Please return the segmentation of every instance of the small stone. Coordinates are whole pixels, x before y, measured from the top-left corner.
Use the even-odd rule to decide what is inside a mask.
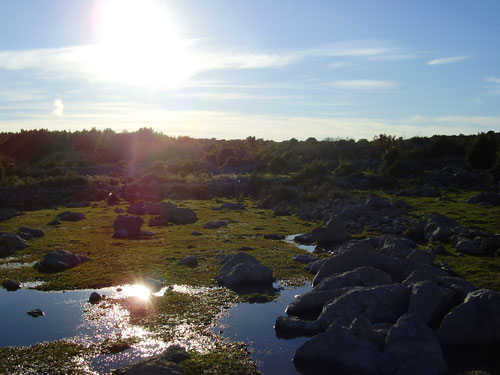
[[[42,310],[38,309],[33,309],[35,310],[28,311],[27,314],[35,318],[37,317],[44,316],[45,316],[45,314]]]
[[[98,293],[96,292],[92,292],[89,298],[89,302],[93,304],[99,303],[102,299],[103,297]]]
[[[190,255],[192,256],[188,256],[180,260],[179,259],[178,265],[183,265],[187,267],[193,268],[198,266],[198,261],[196,256]]]
[[[15,291],[21,288],[21,283],[12,280],[8,280],[4,282],[3,282],[2,286],[8,291]]]

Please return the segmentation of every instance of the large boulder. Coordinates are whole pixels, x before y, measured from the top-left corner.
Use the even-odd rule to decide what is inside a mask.
[[[24,227],[22,227],[19,229],[19,233],[22,234],[27,234],[31,236],[33,237],[31,238],[38,238],[44,236],[45,234],[41,229]]]
[[[452,289],[442,287],[431,281],[423,281],[412,285],[412,289],[408,311],[410,313],[421,320],[425,324],[437,327],[446,313],[450,311],[453,306],[456,294]]]
[[[337,324],[333,324],[324,332],[313,337],[299,347],[296,352],[294,358],[295,365],[304,365],[314,367],[322,365],[331,369],[335,368],[335,372],[341,373],[358,374],[379,374],[379,360],[381,356],[381,352],[377,344],[369,340],[357,337],[347,328]]]
[[[409,301],[410,293],[408,288],[400,284],[392,284],[373,287],[355,287],[324,306],[322,311],[317,320],[321,326],[325,328],[334,323],[338,323],[348,327],[354,318],[359,315],[364,315],[372,323],[378,323],[383,322],[394,323],[401,315],[407,311]]]
[[[144,359],[114,371],[113,374],[118,375],[183,375],[183,370],[179,363],[189,358],[189,355],[186,350],[178,345],[173,345],[166,349],[162,354]]]
[[[9,256],[14,254],[15,250],[20,250],[24,249],[29,246],[24,240],[15,234],[11,233],[6,233],[0,232],[0,258]]]
[[[162,205],[161,203],[153,202],[148,202],[144,204],[143,209],[144,214],[153,215],[160,215],[160,214],[162,210]]]
[[[143,215],[144,213],[144,202],[140,201],[139,201],[131,204],[127,209],[127,213],[133,215]]]
[[[443,287],[454,291],[456,295],[456,304],[461,303],[470,292],[477,290],[477,288],[469,282],[461,278],[455,277],[432,274],[428,273],[424,271],[414,271],[403,281],[403,285],[411,288],[415,285],[421,282],[431,281],[438,285]]]
[[[83,213],[79,212],[66,211],[57,215],[57,219],[61,221],[68,221],[73,222],[82,220],[86,217],[85,216]]]
[[[317,318],[321,312],[325,304],[334,300],[350,290],[351,290],[351,287],[347,287],[334,290],[319,291],[313,290],[302,294],[295,297],[289,305],[287,306],[285,311],[287,315],[305,318],[310,318],[312,317]]]
[[[482,192],[466,200],[467,203],[473,204],[488,205],[495,206],[500,205],[500,193],[496,192]]]
[[[438,334],[440,342],[444,345],[491,345],[500,343],[500,293],[490,290],[477,290],[468,294],[464,302],[451,310],[444,318],[439,328]]]
[[[413,271],[424,271],[431,274],[446,276],[449,274],[436,267],[430,265],[419,263],[406,259],[400,259],[378,253],[370,249],[368,244],[360,244],[328,259],[323,265],[316,276],[313,281],[313,286],[317,285],[324,279],[334,274],[341,273],[360,267],[366,266],[379,269],[390,275],[394,282],[400,282],[407,278]]]
[[[382,374],[401,375],[437,375],[446,373],[447,369],[447,365],[444,359],[439,342],[435,333],[420,320],[411,314],[407,314],[402,316],[390,330],[387,336],[385,343],[384,352],[381,359],[381,365],[380,369]]]
[[[223,264],[216,277],[216,281],[220,285],[226,286],[232,289],[236,289],[257,287],[272,287],[273,279],[273,273],[272,269],[261,265],[259,261],[252,256],[245,253],[241,252],[234,255],[227,256],[223,260]]]
[[[113,238],[138,238],[141,233],[141,228],[144,222],[142,218],[138,216],[120,215],[115,219],[113,224],[114,230]]]
[[[335,290],[341,288],[352,286],[375,286],[389,284],[393,282],[391,277],[386,273],[378,269],[370,267],[361,267],[339,274],[335,274],[324,279],[314,287],[314,291]]]
[[[169,222],[180,225],[188,224],[196,222],[198,218],[197,217],[196,213],[192,210],[188,208],[178,208],[174,203],[168,202],[163,204],[160,213],[160,217],[165,219]]]
[[[350,238],[350,236],[345,225],[343,221],[337,218],[331,218],[325,227],[316,228],[311,232],[314,239],[319,244],[324,246],[333,244],[338,243],[342,243]]]
[[[44,256],[41,261],[37,262],[36,267],[42,272],[56,272],[63,271],[70,268],[74,267],[83,262],[90,261],[91,259],[85,256],[71,253],[65,250],[57,250],[57,251],[49,253]]]

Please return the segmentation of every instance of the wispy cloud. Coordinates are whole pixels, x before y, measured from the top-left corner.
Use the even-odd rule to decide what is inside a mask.
[[[438,65],[454,63],[462,61],[467,59],[471,57],[468,56],[452,56],[454,57],[450,57],[435,59],[431,60],[427,62],[427,65]]]
[[[250,100],[254,101],[259,100],[287,100],[294,99],[294,96],[286,95],[267,95],[251,94],[239,92],[191,92],[189,93],[180,93],[169,95],[170,97],[175,98],[192,99],[196,100],[217,101],[244,100]]]
[[[357,80],[344,80],[329,82],[328,85],[334,87],[347,89],[360,90],[386,90],[394,88],[398,86],[399,84],[393,81],[379,80],[372,80],[361,79]]]
[[[485,80],[485,82],[496,84],[499,84],[500,86],[500,78],[494,77],[487,77]]]

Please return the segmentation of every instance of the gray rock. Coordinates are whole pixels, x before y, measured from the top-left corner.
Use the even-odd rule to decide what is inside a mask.
[[[359,286],[374,286],[390,284],[393,282],[391,277],[386,273],[378,269],[370,267],[360,267],[350,271],[333,275],[324,279],[314,287],[313,291],[323,291],[334,290],[346,287]]]
[[[203,227],[203,228],[208,229],[215,229],[227,226],[227,222],[226,222],[222,220],[218,220],[216,221],[210,221],[204,224]]]
[[[31,235],[35,238],[38,238],[43,236],[46,234],[40,229],[36,229],[25,227],[21,227],[19,230],[20,233],[26,233]]]
[[[148,225],[151,227],[167,226],[168,224],[168,220],[159,216],[157,217],[155,217],[151,218]]]
[[[14,208],[3,208],[1,209],[0,210],[0,221],[4,221],[9,219],[15,216],[17,212],[16,211]]]
[[[313,239],[322,245],[329,245],[337,243],[342,243],[351,238],[344,223],[344,222],[337,218],[331,218],[325,227],[316,228],[311,232]]]
[[[143,215],[144,213],[144,202],[140,201],[139,202],[135,202],[130,205],[127,209],[127,213],[129,214],[136,215]]]
[[[449,243],[452,233],[451,229],[448,227],[442,227],[440,226],[435,229],[432,233],[429,238],[430,241],[438,242]]]
[[[38,309],[34,309],[27,312],[27,314],[33,317],[34,318],[42,316],[45,316],[45,314],[42,310]]]
[[[309,244],[314,242],[315,240],[312,235],[311,233],[303,233],[305,234],[300,234],[295,236],[293,240],[297,243]]]
[[[446,373],[447,366],[443,356],[439,342],[435,333],[417,318],[409,314],[402,316],[390,330],[387,336],[380,369],[382,374],[407,375],[437,375]]]
[[[149,202],[144,204],[143,209],[144,214],[153,215],[160,215],[162,210],[162,206],[161,203],[151,202]]]
[[[160,217],[164,218],[170,222],[175,224],[180,225],[190,224],[196,222],[198,218],[197,217],[196,213],[192,210],[188,208],[179,208],[174,204],[170,202],[162,204],[162,211],[161,209]]]
[[[21,283],[11,280],[7,280],[3,282],[2,285],[7,291],[15,291],[21,288]]]
[[[114,229],[114,233],[113,237],[118,238],[138,238],[141,233],[141,228],[144,222],[142,218],[138,216],[120,215],[115,219],[113,225]]]
[[[435,257],[433,254],[428,251],[426,251],[418,249],[415,249],[405,258],[414,262],[431,265]]]
[[[400,259],[374,252],[370,249],[368,243],[361,246],[354,246],[349,250],[329,258],[323,265],[312,282],[314,286],[318,284],[324,279],[334,274],[341,273],[360,267],[366,266],[379,269],[390,275],[394,282],[400,282],[407,278],[413,271],[420,270],[432,274],[445,276],[448,274],[436,267],[411,261],[406,259]]]
[[[349,327],[349,331],[354,335],[359,338],[371,341],[373,342],[382,350],[384,346],[385,340],[387,334],[381,330],[375,330],[372,325],[370,321],[363,315],[359,315],[354,319]]]
[[[196,231],[192,231],[191,235],[196,236],[202,236],[202,233],[198,231],[194,230]]]
[[[317,291],[315,289],[297,296],[290,302],[285,311],[287,315],[301,317],[310,317],[312,316],[317,317],[321,312],[325,304],[334,300],[350,290],[352,290],[350,286],[345,288],[340,288],[335,290]]]
[[[407,310],[410,294],[409,289],[400,284],[392,284],[373,287],[355,287],[340,296],[333,301],[325,305],[318,319],[322,327],[327,327],[333,323],[338,323],[348,327],[354,318],[359,315],[364,315],[372,323],[386,322],[393,323]]]
[[[437,275],[428,273],[424,271],[414,271],[401,283],[408,287],[412,288],[416,284],[420,282],[431,281],[440,286],[453,290],[456,294],[459,301],[460,302],[464,300],[468,293],[469,293],[478,289],[466,280],[456,277]]]
[[[47,225],[54,226],[59,225],[61,224],[60,220],[56,219],[53,220],[48,223],[47,224]]]
[[[66,211],[61,213],[56,217],[61,221],[68,221],[73,222],[82,220],[86,217],[85,216],[83,213],[77,212]]]
[[[297,350],[294,357],[294,363],[299,364],[312,365],[325,364],[339,372],[362,374],[379,374],[379,361],[381,353],[377,345],[371,341],[356,336],[346,328],[334,323],[323,333],[316,335],[300,346]]]
[[[309,263],[304,267],[306,271],[307,271],[312,274],[317,274],[319,271],[323,266],[328,259],[329,258],[325,258],[323,259],[319,259],[315,261]]]
[[[490,345],[500,343],[500,293],[490,290],[477,290],[468,294],[464,302],[451,310],[444,318],[438,330],[438,335],[440,342],[444,345]]]
[[[168,348],[166,351],[159,355],[144,359],[114,371],[113,374],[118,375],[182,375],[183,373],[182,367],[177,363],[189,358],[189,354],[182,347],[175,345]]]
[[[415,244],[411,240],[404,238],[389,238],[385,240],[385,241],[383,246],[379,249],[379,253],[382,254],[397,258],[405,258],[414,250]]]
[[[490,205],[495,206],[500,205],[500,194],[496,192],[482,192],[466,200],[466,202],[471,204]]]
[[[474,256],[483,255],[486,253],[486,250],[478,245],[475,241],[465,238],[459,240],[455,247],[458,252]]]
[[[274,233],[270,234],[266,234],[262,237],[265,239],[274,240],[282,240],[286,237],[283,235],[281,235]]]
[[[237,289],[241,287],[251,287],[255,286],[270,287],[272,286],[273,278],[273,272],[270,268],[262,266],[258,260],[248,254],[240,252],[234,255],[227,256],[223,260],[223,264],[216,277],[216,281],[221,285],[226,286],[233,289]]]
[[[196,256],[190,255],[178,261],[178,264],[192,268],[197,267],[198,265],[198,260]]]
[[[49,253],[44,256],[41,261],[37,262],[36,267],[42,272],[57,272],[65,270],[74,267],[83,262],[90,261],[91,259],[85,256],[74,254],[64,250],[57,250],[57,251]]]
[[[310,337],[318,334],[324,331],[324,328],[321,327],[318,321],[314,321],[304,320],[297,317],[285,316],[279,316],[276,320],[274,327],[276,332],[276,335],[280,338],[288,339],[292,338],[305,336]]]
[[[0,249],[4,250],[0,250],[0,257],[8,256],[13,254],[15,250],[22,250],[29,246],[24,240],[15,234],[11,233],[0,232]]]
[[[89,302],[93,304],[95,304],[99,303],[102,299],[103,297],[97,292],[92,292],[89,298]]]
[[[409,303],[408,312],[421,320],[425,324],[437,327],[443,318],[451,309],[453,307],[456,294],[452,289],[441,287],[431,281],[423,281],[412,285],[412,289]]]
[[[297,262],[307,264],[315,261],[319,259],[318,258],[307,254],[298,254],[294,256],[293,260]]]

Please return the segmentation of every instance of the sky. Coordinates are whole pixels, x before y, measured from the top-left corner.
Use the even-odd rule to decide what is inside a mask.
[[[500,1],[496,0],[370,0],[240,0],[8,0],[0,2],[0,131],[7,132],[42,128],[52,130],[110,129],[132,131],[145,126],[171,136],[187,135],[198,138],[234,139],[250,136],[276,140],[316,138],[335,138],[370,139],[379,134],[408,137],[441,134],[474,134],[491,130],[500,131]]]

